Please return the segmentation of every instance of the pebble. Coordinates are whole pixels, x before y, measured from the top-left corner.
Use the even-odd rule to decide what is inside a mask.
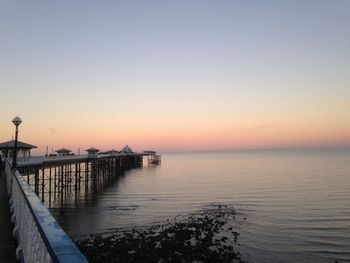
[[[75,240],[76,244],[82,252],[87,258],[90,263],[97,262],[204,262],[244,262],[239,252],[238,233],[230,224],[232,220],[237,220],[231,216],[236,214],[234,208],[227,205],[213,205],[207,208],[183,218],[176,218],[173,220],[168,220],[163,224],[157,225],[152,227],[147,230],[139,230],[135,228],[129,231],[115,231],[107,235],[96,235],[83,239]],[[223,238],[222,233],[226,233]]]

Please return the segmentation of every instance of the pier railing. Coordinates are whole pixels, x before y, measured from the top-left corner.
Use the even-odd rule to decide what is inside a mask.
[[[100,154],[91,156],[89,155],[72,155],[52,156],[44,156],[24,157],[26,158],[21,157],[17,158],[17,163],[18,167],[29,166],[31,166],[41,164],[46,162],[65,161],[65,162],[70,161],[76,161],[90,159],[102,159],[108,157],[128,156],[129,154],[122,154],[117,153],[119,154]],[[133,155],[141,155],[136,153],[134,154],[130,154]]]
[[[18,245],[16,251],[17,259],[22,262],[42,262],[67,263],[74,262],[78,263],[87,262],[83,255],[76,247],[72,241],[55,220],[49,211],[40,200],[17,170],[12,168],[10,163],[7,159],[6,163],[5,172],[7,181],[8,193],[10,197],[10,209],[12,213],[11,221],[14,225],[13,233]]]

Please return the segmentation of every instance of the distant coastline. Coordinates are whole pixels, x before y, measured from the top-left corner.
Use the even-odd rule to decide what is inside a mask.
[[[241,153],[248,152],[246,153],[257,152],[263,153],[276,152],[312,152],[346,152],[346,153],[350,152],[350,146],[346,146],[342,147],[304,147],[296,148],[298,147],[292,148],[293,147],[287,148],[266,148],[238,149],[224,149],[220,150],[218,149],[196,150],[176,150],[162,151],[158,151],[162,154],[189,154],[212,153]]]

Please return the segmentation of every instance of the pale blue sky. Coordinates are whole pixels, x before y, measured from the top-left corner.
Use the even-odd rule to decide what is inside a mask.
[[[208,115],[207,126],[249,119],[258,126],[275,121],[288,122],[306,116],[305,122],[317,118],[317,126],[323,121],[320,112],[330,112],[323,120],[336,119],[340,129],[349,128],[350,108],[346,105],[350,99],[350,0],[316,1],[140,1],[14,1],[0,1],[0,80],[2,101],[1,111],[5,118],[0,120],[2,126],[16,113],[33,122],[47,120],[48,116],[54,120],[45,127],[65,125],[61,118],[70,113],[66,110],[58,111],[63,106],[75,111],[69,117],[86,124],[101,116],[103,107],[107,111],[104,117],[118,119],[116,126],[128,123],[125,116],[142,122],[152,110],[167,114],[151,122],[149,130],[162,125],[170,125],[180,119],[188,120],[183,125],[202,119],[201,115]],[[15,92],[17,98],[15,104],[10,100]],[[146,106],[150,112],[140,112]],[[93,119],[87,120],[87,114]]]

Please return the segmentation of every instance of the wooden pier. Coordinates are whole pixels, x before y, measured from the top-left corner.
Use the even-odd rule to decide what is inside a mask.
[[[58,202],[62,205],[66,197],[76,197],[81,194],[95,189],[100,185],[108,181],[127,170],[133,168],[142,167],[144,154],[132,154],[128,155],[119,154],[115,155],[78,156],[46,157],[42,157],[37,159],[33,158],[30,161],[18,163],[17,169],[41,200],[51,208],[52,202]]]

